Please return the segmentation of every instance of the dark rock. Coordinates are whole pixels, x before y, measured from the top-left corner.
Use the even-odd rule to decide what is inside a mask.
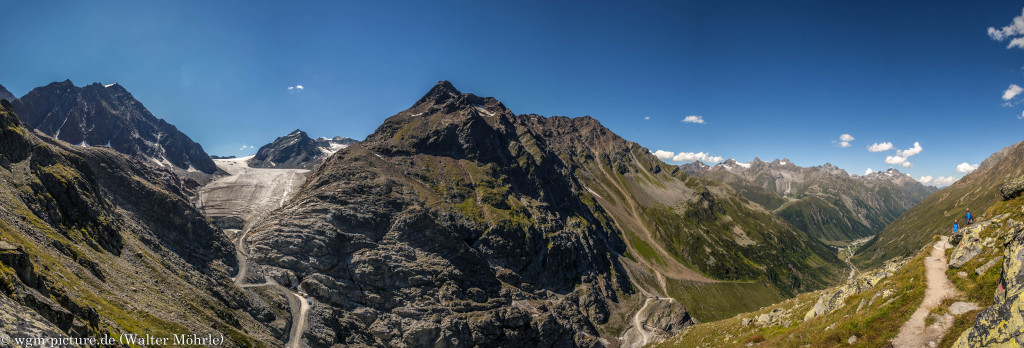
[[[119,152],[143,159],[145,163],[167,163],[185,171],[191,167],[208,174],[216,172],[217,167],[199,144],[194,142],[174,126],[154,116],[122,86],[115,84],[105,86],[97,83],[82,87],[77,87],[67,80],[34,89],[13,103],[15,110],[25,123],[46,134],[72,144],[79,144],[108,146]]]

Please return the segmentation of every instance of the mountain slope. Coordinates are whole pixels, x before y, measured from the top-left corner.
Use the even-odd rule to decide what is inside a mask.
[[[284,335],[284,328],[274,326],[274,321],[287,322],[274,314],[276,306],[271,296],[247,296],[232,285],[229,275],[237,267],[232,244],[187,201],[178,178],[164,171],[156,171],[138,161],[106,148],[72,146],[24,128],[13,111],[11,104],[0,101],[0,280],[0,307],[18,310],[14,318],[2,313],[4,333],[12,336],[46,334],[50,337],[87,337],[118,336],[123,333],[163,337],[192,332],[202,335],[223,333],[228,346],[272,344]]]
[[[934,235],[949,232],[954,219],[959,219],[962,224],[966,209],[971,209],[978,221],[984,219],[988,208],[1001,200],[1000,187],[1006,182],[1024,175],[1024,141],[1003,149],[983,161],[979,168],[947,187],[931,195],[896,219],[859,251],[855,261],[860,265],[868,266],[875,265],[893,257],[904,256],[931,240]]]
[[[739,163],[733,160],[708,168],[692,165],[685,169],[705,178],[728,183],[747,198],[775,211],[786,220],[812,236],[831,243],[844,243],[876,234],[903,212],[933,192],[934,188],[925,186],[894,169],[884,172],[871,173],[864,176],[850,176],[844,171],[829,164],[813,167],[798,167],[787,159],[764,162],[756,158],[751,163]]]
[[[77,145],[103,145],[125,154],[131,155],[163,167],[173,167],[186,171],[194,170],[209,174],[216,172],[216,166],[200,145],[194,142],[172,125],[154,116],[120,84],[103,85],[96,83],[83,87],[75,87],[69,79],[34,89],[23,97],[12,102],[15,110],[26,124],[58,139]]]
[[[263,146],[259,149],[253,158],[248,161],[249,167],[260,168],[306,169],[312,169],[324,159],[341,149],[355,143],[353,139],[337,137],[331,139],[323,138],[315,140],[311,138],[304,132],[298,129],[285,136],[276,138],[273,142]]]
[[[0,99],[6,99],[11,102],[14,102],[15,99],[17,99],[11,92],[7,90],[4,86],[0,85]]]
[[[310,174],[300,192],[254,228],[248,242],[251,257],[264,275],[289,274],[297,278],[299,287],[324,306],[310,314],[310,329],[303,341],[313,346],[348,344],[403,346],[541,345],[588,346],[618,342],[632,346],[672,334],[693,323],[688,310],[704,305],[707,316],[752,309],[801,291],[821,288],[838,278],[841,262],[823,245],[725,186],[691,177],[655,158],[648,150],[617,136],[591,117],[572,118],[514,114],[497,100],[460,92],[443,80],[410,108],[388,119],[364,141],[336,153]],[[661,308],[653,317],[647,309]]]

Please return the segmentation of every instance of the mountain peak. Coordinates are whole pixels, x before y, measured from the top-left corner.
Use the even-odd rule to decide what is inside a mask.
[[[428,103],[433,104],[442,104],[456,98],[461,95],[461,92],[454,87],[449,81],[443,80],[437,83],[419,100],[418,100],[414,106]]]
[[[305,132],[300,129],[296,129],[288,134],[287,136],[299,136],[299,135],[303,136],[308,137]]]
[[[18,99],[11,92],[7,90],[4,86],[0,85],[0,99],[5,99],[9,101],[14,101],[12,100]]]

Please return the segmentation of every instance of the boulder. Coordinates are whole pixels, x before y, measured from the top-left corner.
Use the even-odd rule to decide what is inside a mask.
[[[949,259],[949,266],[955,268],[959,268],[981,253],[984,247],[983,242],[978,235],[983,225],[979,224],[968,227],[963,229],[961,241],[954,250]]]
[[[1015,179],[1011,180],[1007,182],[1000,188],[1000,192],[1004,200],[1009,200],[1019,196],[1024,189],[1024,175]]]

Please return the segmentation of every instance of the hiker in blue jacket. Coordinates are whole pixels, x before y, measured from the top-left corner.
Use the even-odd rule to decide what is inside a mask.
[[[955,218],[953,225],[952,232],[957,232],[959,228],[958,222]]]
[[[968,207],[966,210],[965,224],[970,225],[973,221],[972,215]]]

